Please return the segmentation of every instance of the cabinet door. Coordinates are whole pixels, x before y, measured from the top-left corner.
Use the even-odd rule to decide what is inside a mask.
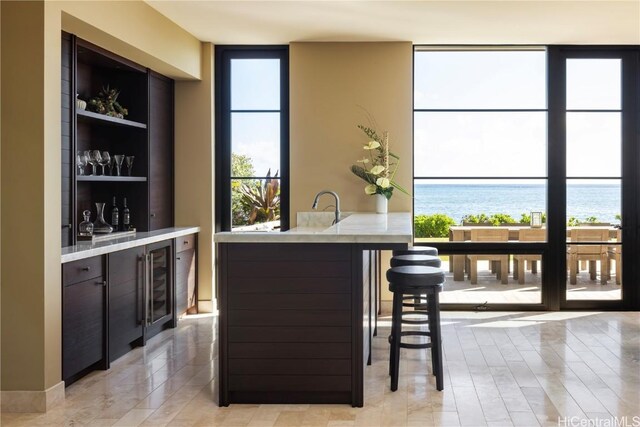
[[[105,289],[103,277],[97,277],[82,282],[68,285],[63,287],[62,330],[63,328],[62,351],[63,355],[62,376],[68,385],[72,381],[72,377],[87,368],[104,358],[104,331]]]
[[[173,149],[174,131],[173,127],[174,119],[173,107],[174,103],[173,90],[173,81],[150,71],[149,103],[149,204],[150,208],[149,215],[150,231],[173,226]]]
[[[145,253],[144,246],[109,254],[109,360],[113,361],[127,352],[136,345],[135,341],[142,337],[143,327],[143,289],[145,269],[144,257]]]
[[[72,137],[72,128],[74,108],[72,102],[75,98],[72,74],[73,70],[71,57],[72,55],[72,39],[70,34],[62,32],[61,49],[62,53],[61,60],[61,224],[62,222],[61,241],[62,247],[73,245],[74,241],[73,239],[75,231],[73,215],[73,180],[75,164],[75,155],[73,150]]]

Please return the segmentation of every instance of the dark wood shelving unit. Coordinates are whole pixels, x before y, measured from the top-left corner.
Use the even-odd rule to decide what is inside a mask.
[[[77,176],[76,180],[80,182],[146,182],[148,181],[146,177],[130,176],[103,176],[101,175],[97,176],[85,175],[83,176]]]
[[[97,123],[102,123],[106,125],[118,126],[131,127],[141,129],[148,129],[146,124],[130,120],[113,117],[85,110],[77,110],[76,112],[78,120],[94,121]]]
[[[173,207],[173,156],[174,136],[173,125],[174,81],[68,33],[62,33],[62,246],[74,245],[77,241],[76,232],[84,210],[92,211],[91,221],[96,220],[96,203],[107,203],[105,218],[109,223],[112,200],[116,196],[118,207],[122,211],[124,197],[131,212],[131,223],[138,231],[149,231],[174,226]],[[77,152],[88,150],[108,151],[112,157],[117,154],[135,157],[133,169],[134,176],[101,176],[79,175],[75,160]],[[125,118],[119,118],[77,108],[76,97],[87,102],[106,87],[119,90],[118,102],[129,111]]]

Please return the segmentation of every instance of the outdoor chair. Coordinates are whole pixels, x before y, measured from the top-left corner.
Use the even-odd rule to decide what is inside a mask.
[[[525,262],[529,263],[532,274],[537,274],[537,263],[542,260],[541,255],[529,254],[519,254],[514,256],[514,266],[513,279],[518,281],[518,284],[523,285],[525,282]],[[544,242],[546,237],[546,229],[538,228],[519,229],[519,242]]]
[[[477,284],[477,279],[478,261],[498,262],[497,275],[497,279],[500,279],[502,284],[508,284],[508,273],[509,255],[477,254],[479,255],[467,255],[467,259],[469,263],[469,277],[471,284]],[[470,230],[470,238],[472,242],[508,242],[509,230],[505,228],[494,227],[496,228],[482,228]]]
[[[622,245],[612,245],[608,247],[608,259],[609,261],[613,260],[615,263],[615,281],[617,285],[621,285],[622,269]],[[618,228],[616,235],[616,239],[619,244],[622,240],[621,241],[622,234],[622,230]],[[610,273],[610,269],[606,270],[611,274]]]
[[[608,278],[608,259],[609,259],[607,242],[609,238],[609,230],[606,228],[594,228],[592,229],[588,228],[575,228],[570,230],[570,243],[567,250],[567,260],[569,267],[570,284],[574,285],[577,283],[578,265],[579,261],[589,261],[589,271],[591,280],[596,280],[597,268],[596,263],[600,260],[601,284],[606,285]],[[573,245],[578,242],[603,242],[603,244],[585,245]]]

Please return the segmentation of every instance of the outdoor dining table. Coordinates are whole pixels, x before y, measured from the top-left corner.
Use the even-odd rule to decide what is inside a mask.
[[[453,242],[465,242],[470,241],[471,229],[491,229],[495,226],[452,226],[449,230],[449,240]],[[454,281],[464,281],[464,273],[465,259],[466,255],[451,255],[451,261]],[[509,236],[508,238],[510,242],[517,242],[519,238],[519,231],[523,229],[528,229],[532,227],[525,225],[500,226],[509,230]],[[567,227],[567,240],[568,242],[571,229],[582,228],[586,229],[607,228],[609,231],[610,238],[615,239],[617,235],[618,229],[614,227],[604,226],[579,226],[575,227]]]

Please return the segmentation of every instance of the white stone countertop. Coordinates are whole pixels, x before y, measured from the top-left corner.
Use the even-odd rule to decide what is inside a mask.
[[[298,214],[298,222],[299,226],[284,232],[268,232],[258,231],[236,232],[221,232],[215,234],[214,241],[220,243],[250,242],[279,243],[380,243],[412,243],[412,226],[410,213],[406,212],[382,214],[368,213],[354,213],[349,214],[337,224],[329,226],[320,224],[321,221],[300,222],[300,214]],[[317,213],[333,218],[333,213],[326,212]]]
[[[172,227],[148,232],[138,232],[134,235],[107,241],[103,241],[94,243],[88,242],[80,242],[76,245],[62,248],[61,263],[65,263],[114,252],[131,248],[145,245],[200,232],[200,227]]]

